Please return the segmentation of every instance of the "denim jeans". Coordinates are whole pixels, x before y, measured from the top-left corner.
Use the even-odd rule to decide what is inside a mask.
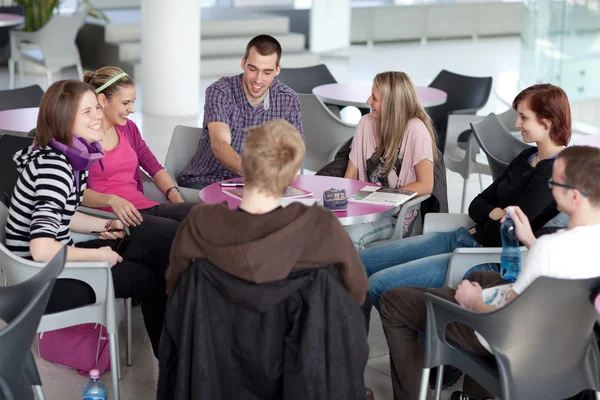
[[[367,244],[380,240],[389,239],[394,234],[396,221],[397,219],[393,217],[389,217],[373,222],[344,226],[350,238],[358,251],[365,249]]]
[[[449,262],[453,250],[457,248],[472,247],[481,247],[464,227],[454,232],[438,232],[406,238],[358,252],[365,267],[369,282],[369,293],[373,304],[378,308],[380,296],[387,290],[398,287],[422,287],[439,288],[444,286]],[[497,267],[489,264],[484,264],[473,267],[465,276],[477,270],[497,271]]]

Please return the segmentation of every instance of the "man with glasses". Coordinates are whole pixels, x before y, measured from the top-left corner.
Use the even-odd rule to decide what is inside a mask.
[[[596,248],[600,240],[600,180],[600,149],[586,146],[574,146],[559,152],[553,167],[552,178],[548,184],[559,210],[569,216],[568,228],[552,234],[536,239],[526,216],[517,206],[511,214],[515,224],[516,233],[521,243],[530,249],[522,264],[522,270],[516,282],[508,285],[497,272],[478,271],[472,274],[455,289],[447,288],[436,289],[403,287],[385,292],[381,298],[381,317],[390,349],[390,356],[395,362],[396,369],[392,371],[392,378],[396,383],[395,387],[405,387],[403,380],[421,370],[423,363],[423,346],[417,334],[425,330],[426,316],[424,294],[428,292],[457,303],[470,310],[477,312],[490,312],[511,302],[540,276],[564,279],[581,279],[600,276],[600,260]],[[481,355],[493,356],[486,348],[485,340],[480,340],[473,330],[463,325],[450,324],[446,329],[446,336],[460,346]],[[452,398],[461,400],[494,398],[491,394],[473,381],[468,393],[458,392]],[[412,393],[402,399],[416,399],[417,395]],[[487,303],[483,300],[492,297],[496,300]],[[394,392],[396,400],[401,394]]]

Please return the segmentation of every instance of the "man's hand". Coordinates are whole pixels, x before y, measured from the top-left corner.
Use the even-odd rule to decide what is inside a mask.
[[[513,212],[509,214],[511,218],[514,222],[516,235],[520,242],[524,244],[528,248],[530,248],[536,240],[531,228],[528,218],[518,206],[512,206]],[[505,217],[500,221],[503,222],[507,218]]]
[[[455,292],[454,297],[458,304],[467,309],[474,311],[475,309],[475,305],[478,301],[482,301],[482,289],[479,283],[467,280],[463,280],[458,286]]]
[[[118,196],[114,195],[110,199],[109,204],[113,211],[124,225],[129,226],[135,226],[140,225],[143,221],[142,216],[132,203]]]

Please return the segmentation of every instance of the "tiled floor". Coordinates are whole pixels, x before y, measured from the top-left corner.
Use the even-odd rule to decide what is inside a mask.
[[[519,37],[484,39],[477,41],[465,40],[431,41],[425,46],[415,43],[377,45],[373,47],[353,46],[350,57],[323,57],[338,81],[359,80],[371,80],[376,73],[387,70],[405,70],[418,85],[427,85],[442,68],[467,75],[486,76],[491,74],[495,79],[494,93],[501,83],[497,78],[508,72],[518,70],[519,64]],[[133,349],[134,365],[130,367],[123,366],[123,378],[121,382],[121,395],[124,400],[155,398],[158,368],[145,333],[139,308],[134,308],[134,342]],[[377,400],[392,400],[388,350],[378,315],[374,310],[369,341],[371,351],[370,358],[365,374],[367,385],[373,388]],[[141,100],[142,85],[138,85],[138,99],[135,117],[147,142],[160,160],[164,159],[173,127],[178,124],[200,125],[202,110],[199,116],[187,119],[148,116],[139,111],[144,109]],[[74,371],[37,359],[47,399],[80,399],[81,389],[87,380]],[[462,189],[462,180],[458,174],[449,171],[447,177],[450,212],[459,212]],[[492,93],[489,102],[480,114],[504,111],[508,106]],[[469,181],[468,202],[479,192],[479,183],[475,175]],[[0,89],[8,87],[7,69],[0,68]],[[38,83],[45,87],[44,77],[26,76],[26,84]],[[199,95],[203,108],[205,88],[214,80],[203,80]],[[65,70],[62,77],[76,78],[74,70]],[[110,373],[106,373],[101,379],[110,387]],[[492,181],[489,177],[483,176],[484,187]],[[126,349],[123,341],[120,349]],[[449,399],[449,393],[444,394]]]

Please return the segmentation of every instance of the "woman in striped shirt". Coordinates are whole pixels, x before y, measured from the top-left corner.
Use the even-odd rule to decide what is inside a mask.
[[[116,298],[135,298],[142,302],[142,313],[155,355],[157,355],[166,299],[164,276],[168,263],[170,246],[176,230],[148,226],[131,228],[129,237],[126,243],[123,224],[118,220],[107,220],[83,214],[78,212],[87,183],[88,168],[95,162],[100,162],[104,152],[97,142],[102,136],[100,125],[103,116],[94,91],[89,85],[75,80],[56,81],[47,91],[41,100],[34,145],[15,154],[14,159],[20,172],[11,200],[6,229],[7,248],[19,256],[41,262],[48,262],[64,245],[68,246],[67,261],[94,261],[107,262],[111,267]],[[82,281],[70,279],[58,279],[45,312],[52,313],[95,303],[95,296],[91,287]],[[74,244],[70,231],[84,233],[100,232],[100,239]]]

